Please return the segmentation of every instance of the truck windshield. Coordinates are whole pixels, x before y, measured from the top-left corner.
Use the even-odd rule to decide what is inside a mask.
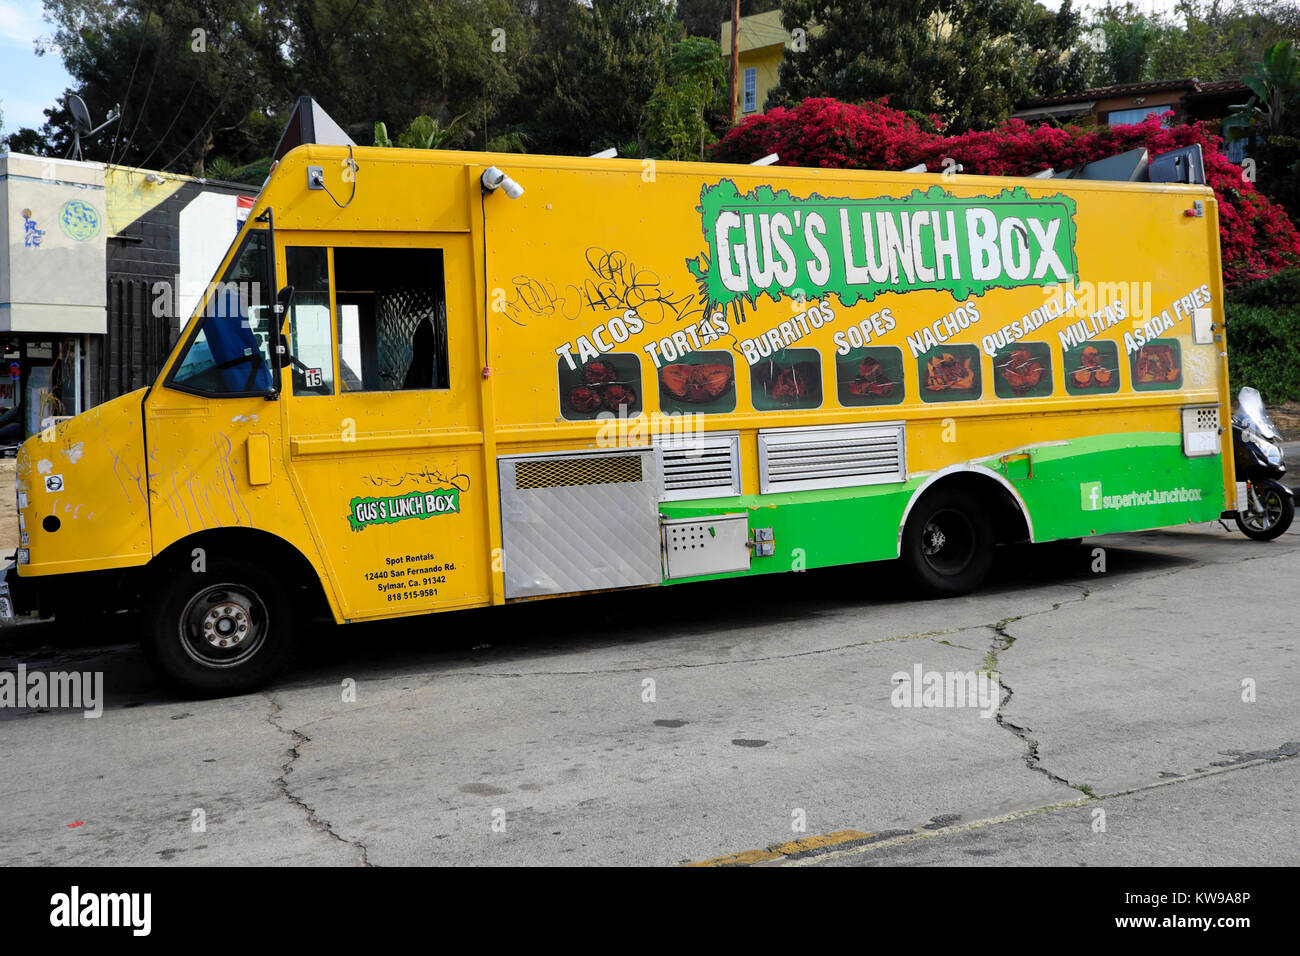
[[[267,232],[259,230],[250,232],[227,270],[208,292],[203,310],[193,318],[200,326],[168,384],[201,393],[230,395],[268,392],[272,387],[272,376],[268,359],[273,309],[270,290]]]

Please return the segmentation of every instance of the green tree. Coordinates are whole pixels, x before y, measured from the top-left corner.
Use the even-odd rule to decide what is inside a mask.
[[[1133,1],[1122,4],[1109,4],[1097,13],[1094,23],[1094,40],[1099,47],[1092,79],[1093,87],[1140,82],[1150,78],[1150,66],[1157,44],[1168,44],[1170,40],[1162,35],[1171,28],[1159,16],[1141,12]]]
[[[1300,34],[1300,4],[1294,0],[1179,0],[1173,11],[1153,14],[1134,2],[1111,2],[1095,12],[1089,23],[1088,37],[1098,56],[1091,83],[1096,86],[1190,77],[1206,82],[1234,79],[1248,72],[1259,50]]]
[[[543,32],[526,67],[528,87],[515,117],[526,117],[526,131],[546,151],[565,153],[588,153],[639,138],[643,110],[663,76],[677,30],[672,6],[659,0],[592,0],[590,8],[577,3],[546,5],[558,19]]]
[[[1248,102],[1225,121],[1224,126],[1230,139],[1240,138],[1259,128],[1266,134],[1283,135],[1296,124],[1295,113],[1300,107],[1300,60],[1293,41],[1288,40],[1277,44],[1265,51],[1263,59],[1255,63],[1253,74],[1243,77],[1242,81],[1252,94]]]
[[[384,147],[392,147],[426,149],[442,149],[451,148],[456,141],[462,138],[464,134],[460,124],[464,118],[464,113],[444,125],[440,120],[424,115],[416,116],[395,141],[390,139],[385,122],[374,123],[374,145]]]
[[[1300,56],[1293,41],[1287,40],[1269,47],[1248,76],[1241,78],[1251,94],[1248,101],[1224,121],[1225,136],[1230,140],[1250,139],[1249,155],[1256,164],[1259,188],[1278,201],[1293,215],[1300,214],[1300,107]]]
[[[554,95],[555,83],[553,58],[566,56],[588,11],[576,0],[517,0],[523,21],[524,53],[517,68],[518,89],[505,114],[508,131],[524,131],[543,152],[562,152],[568,141],[564,131],[542,121],[543,111],[547,109]]]
[[[404,130],[419,115],[446,127],[454,115],[466,114],[461,137],[488,138],[517,89],[517,67],[527,50],[522,16],[515,0],[292,0],[277,5],[221,0],[48,0],[45,12],[55,27],[49,48],[58,50],[94,117],[103,117],[115,103],[122,103],[122,123],[85,147],[87,158],[163,167],[203,174],[207,163],[219,156],[238,169],[270,153],[299,94],[313,94],[354,138],[364,142],[376,115]],[[60,106],[46,110],[47,122],[38,135],[47,150],[61,156],[69,144],[67,117]]]
[[[779,84],[768,97],[768,106],[792,103],[810,96],[829,96],[857,103],[886,96],[893,107],[937,115],[956,131],[986,127],[1004,118],[1023,100],[1076,83],[1083,73],[1074,55],[1080,24],[1068,8],[1064,16],[1049,20],[1033,0],[879,0],[868,5],[831,0],[788,0],[781,6],[784,27],[808,30],[806,51],[787,50],[781,68]]]
[[[1055,13],[1035,2],[1025,10],[1025,38],[1030,50],[1034,51],[1034,71],[1029,80],[1029,93],[1033,96],[1049,96],[1080,91],[1086,87],[1096,53],[1082,40],[1085,24],[1083,14],[1073,8],[1072,0],[1065,0]]]
[[[279,48],[285,32],[258,7],[238,0],[154,3],[138,0],[111,3],[101,0],[48,0],[44,9],[55,31],[37,47],[40,54],[59,53],[74,81],[72,89],[86,101],[93,118],[100,120],[119,103],[123,119],[83,145],[86,158],[204,173],[205,163],[220,153],[233,163],[270,152],[287,114],[280,108],[292,99],[277,94],[272,78],[281,59]],[[66,155],[71,145],[71,118],[62,99],[46,111],[43,129],[19,131],[26,146],[53,155]]]
[[[682,22],[687,36],[700,36],[719,41],[722,24],[730,19],[732,6],[731,0],[676,0],[676,15]],[[740,14],[742,18],[780,8],[780,0],[740,0]]]
[[[290,0],[283,9],[289,56],[282,72],[289,91],[315,93],[327,109],[358,142],[371,132],[373,117],[383,117],[396,128],[404,129],[420,115],[450,126],[453,117],[465,115],[457,143],[471,136],[481,145],[518,91],[518,69],[527,52],[528,38],[519,4],[510,0]]]
[[[55,28],[50,47],[58,49],[93,117],[102,119],[115,104],[121,104],[122,120],[83,147],[87,158],[202,172],[207,159],[220,154],[238,163],[266,154],[274,143],[284,118],[274,115],[292,100],[275,89],[274,79],[283,74],[281,46],[287,37],[285,24],[269,15],[268,8],[240,0],[170,0],[166,5],[142,0],[47,0],[44,12]],[[70,144],[71,125],[63,104],[45,110],[47,121],[42,131],[51,152],[62,156]]]
[[[726,75],[718,42],[702,37],[687,37],[673,47],[664,78],[655,89],[646,108],[645,132],[650,143],[666,157],[679,160],[703,158],[705,147],[715,139],[709,128],[706,115],[720,113],[725,107]]]

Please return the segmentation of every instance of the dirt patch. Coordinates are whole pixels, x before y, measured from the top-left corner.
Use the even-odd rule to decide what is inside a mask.
[[[1279,405],[1267,407],[1267,411],[1271,419],[1281,432],[1286,441],[1293,441],[1300,440],[1300,402],[1290,402]]]

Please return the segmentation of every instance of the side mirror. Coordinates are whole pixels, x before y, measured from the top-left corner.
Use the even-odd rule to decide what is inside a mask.
[[[277,371],[290,365],[292,361],[287,338],[282,332],[294,294],[294,286],[286,285],[278,291],[273,309],[276,320],[276,335],[272,341],[276,343],[274,349],[273,364]],[[275,375],[276,386],[267,396],[268,400],[273,400],[277,398],[279,393],[279,375]]]
[[[280,289],[277,295],[274,310],[278,323],[278,327],[282,329],[284,320],[287,317],[288,311],[293,299],[295,291],[294,287],[289,284]]]
[[[283,330],[285,321],[296,290],[292,285],[286,285],[280,289],[276,297],[275,312],[277,319],[277,329]],[[278,360],[277,367],[283,368],[289,365],[291,360],[287,338],[281,333],[279,337]]]

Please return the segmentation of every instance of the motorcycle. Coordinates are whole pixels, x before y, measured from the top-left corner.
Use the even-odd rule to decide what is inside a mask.
[[[1286,532],[1294,519],[1295,507],[1293,492],[1278,480],[1286,473],[1281,445],[1282,436],[1267,414],[1261,396],[1255,388],[1245,387],[1238,393],[1238,407],[1232,418],[1235,478],[1238,486],[1238,505],[1246,508],[1231,513],[1239,529],[1253,540],[1270,541]]]

